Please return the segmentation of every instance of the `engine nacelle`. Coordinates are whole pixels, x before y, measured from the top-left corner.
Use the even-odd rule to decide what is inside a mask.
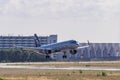
[[[50,50],[45,50],[44,53],[47,54],[51,54],[53,52]]]

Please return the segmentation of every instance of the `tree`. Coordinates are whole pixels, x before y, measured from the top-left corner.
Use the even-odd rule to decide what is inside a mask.
[[[32,61],[30,62],[41,61],[46,61],[46,60],[45,56],[34,52],[21,49],[17,48],[18,49],[14,48],[16,49],[4,49],[0,50],[0,62],[27,62]],[[51,60],[51,59],[50,58],[50,60]]]

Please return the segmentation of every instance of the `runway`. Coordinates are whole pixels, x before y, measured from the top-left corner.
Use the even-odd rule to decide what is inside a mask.
[[[58,70],[99,70],[112,71],[120,71],[120,68],[110,67],[91,67],[93,66],[88,67],[74,66],[65,67],[63,66],[33,66],[29,65],[31,66],[26,65],[28,66],[18,65],[8,65],[5,63],[1,63],[0,66],[0,68],[9,68],[22,69],[45,69]]]

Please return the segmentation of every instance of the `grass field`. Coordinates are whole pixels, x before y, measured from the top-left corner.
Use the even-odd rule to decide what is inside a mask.
[[[1,78],[0,80],[3,80],[1,79],[6,80],[120,80],[120,72],[114,71],[90,71],[74,70],[39,70],[23,69],[0,69],[0,78]]]
[[[92,71],[76,70],[49,70],[33,69],[12,69],[4,68],[0,68],[0,80],[120,80],[120,71]],[[51,65],[58,66],[72,66],[70,65],[75,66],[100,66],[119,67],[120,69],[120,65],[119,61],[115,62],[87,62],[83,63],[75,62],[54,62],[38,63],[23,63],[23,64],[21,63],[17,64],[19,63],[9,64],[10,65],[32,65],[41,66],[46,65],[53,66]]]

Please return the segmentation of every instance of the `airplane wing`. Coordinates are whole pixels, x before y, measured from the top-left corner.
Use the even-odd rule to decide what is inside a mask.
[[[81,46],[79,42],[79,46],[78,49],[81,49],[90,47],[90,45],[89,40],[87,44],[88,45],[82,46]]]
[[[81,46],[76,49],[79,49],[88,48],[90,46],[88,45],[84,46]]]
[[[30,51],[39,52],[41,55],[43,51],[44,50],[38,47],[29,47],[19,46],[13,45],[15,46],[8,48],[11,49],[18,49],[16,48],[21,49]]]

